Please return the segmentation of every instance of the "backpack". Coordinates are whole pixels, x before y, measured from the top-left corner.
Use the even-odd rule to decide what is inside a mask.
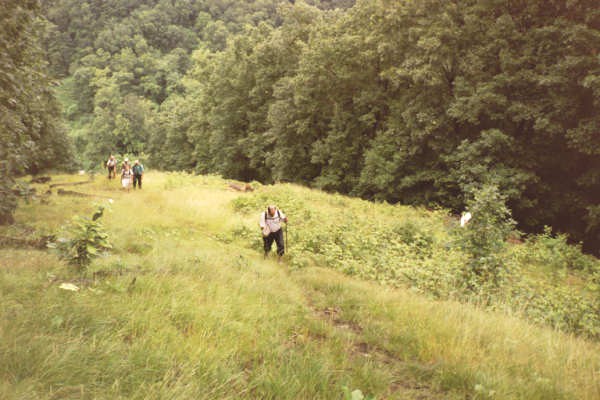
[[[264,237],[268,236],[270,233],[271,232],[268,225],[267,224],[267,220],[270,219],[272,220],[276,218],[275,217],[271,218],[268,217],[268,211],[269,210],[265,211],[265,226],[263,229],[262,233]],[[276,213],[276,217],[280,219],[281,221],[281,215],[279,210],[277,210]]]
[[[275,219],[275,217],[271,218],[268,218],[268,211],[269,210],[265,211],[265,223],[267,219]],[[277,209],[276,212],[276,217],[280,219],[281,219],[281,217],[279,209]]]
[[[144,169],[142,165],[140,164],[134,164],[134,165],[132,168],[133,173],[136,175],[140,175],[143,173]]]

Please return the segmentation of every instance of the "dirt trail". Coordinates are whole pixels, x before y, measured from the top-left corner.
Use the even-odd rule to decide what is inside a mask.
[[[452,399],[451,394],[443,392],[433,387],[430,381],[435,367],[424,365],[414,361],[406,360],[386,349],[365,339],[365,328],[355,321],[344,318],[344,313],[342,307],[334,305],[322,307],[315,305],[311,299],[320,293],[304,287],[307,306],[312,310],[314,318],[323,321],[329,325],[342,337],[348,338],[347,355],[349,359],[363,358],[375,363],[379,364],[393,375],[393,380],[389,383],[388,394],[377,399],[432,400]],[[328,337],[321,336],[312,338],[324,342]]]

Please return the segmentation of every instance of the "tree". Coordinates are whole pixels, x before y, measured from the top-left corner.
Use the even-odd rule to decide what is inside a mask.
[[[44,73],[45,67],[44,56],[39,43],[41,25],[36,23],[39,10],[37,1],[7,0],[0,5],[0,89],[0,151],[0,224],[13,223],[12,215],[17,204],[13,188],[15,176],[27,172],[34,173],[51,166],[60,167],[69,162],[70,145],[58,119],[59,109],[52,93],[50,80]]]

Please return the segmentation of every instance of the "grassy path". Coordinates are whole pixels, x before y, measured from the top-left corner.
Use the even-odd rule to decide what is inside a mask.
[[[85,277],[80,276],[51,253],[45,250],[0,248],[0,399],[345,399],[356,388],[373,399],[600,399],[600,345],[530,325],[518,319],[451,302],[435,302],[408,290],[387,288],[349,277],[314,264],[300,269],[263,259],[259,250],[246,247],[247,242],[223,234],[255,222],[258,215],[241,216],[232,210],[231,201],[247,194],[233,192],[218,178],[148,173],[143,192],[119,192],[116,183],[97,178],[92,184],[75,186],[77,191],[98,197],[50,196],[44,204],[37,200],[21,206],[17,215],[18,226],[0,230],[3,235],[46,234],[55,232],[74,215],[91,215],[94,202],[107,204],[107,197],[115,201],[102,219],[115,248],[109,256],[95,260]],[[78,292],[63,291],[58,285],[69,281],[82,287]],[[79,178],[60,175],[54,181],[74,182]]]

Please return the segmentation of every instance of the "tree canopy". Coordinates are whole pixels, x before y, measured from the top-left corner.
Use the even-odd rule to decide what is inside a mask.
[[[12,223],[12,214],[16,206],[15,185],[14,176],[25,173],[35,173],[49,167],[59,167],[69,163],[70,151],[70,144],[60,120],[60,109],[52,91],[52,82],[49,76],[45,74],[46,64],[46,57],[40,43],[44,22],[39,16],[39,8],[37,2],[32,0],[5,0],[0,6],[0,177],[0,223]]]

